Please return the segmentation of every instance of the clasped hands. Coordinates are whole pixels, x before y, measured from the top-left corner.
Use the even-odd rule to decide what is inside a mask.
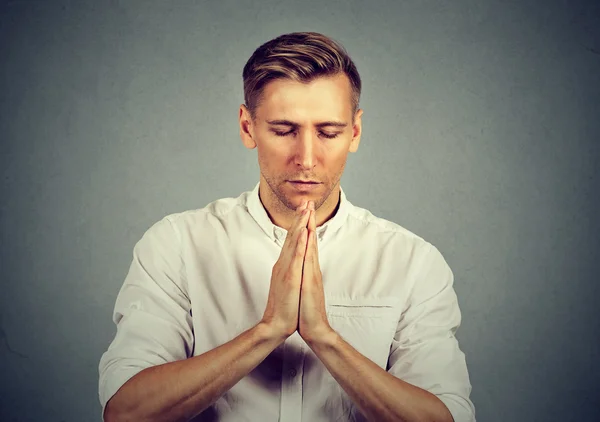
[[[285,339],[297,330],[301,337],[309,344],[322,340],[333,332],[326,315],[322,276],[318,259],[318,250],[316,234],[316,212],[313,201],[305,202],[296,209],[294,221],[290,227],[279,258],[275,264],[272,271],[268,301],[262,321],[272,328],[276,335]]]

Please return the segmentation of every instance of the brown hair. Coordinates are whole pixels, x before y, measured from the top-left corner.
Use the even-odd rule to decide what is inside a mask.
[[[342,72],[346,74],[350,81],[352,92],[351,100],[353,112],[353,119],[358,107],[361,89],[361,80],[355,65],[342,45],[328,37],[316,32],[296,32],[279,36],[265,43],[256,49],[245,65],[243,71],[244,97],[246,106],[249,110],[252,119],[254,119],[263,89],[267,83],[276,79],[286,78],[301,82],[307,83],[320,76],[332,76]]]

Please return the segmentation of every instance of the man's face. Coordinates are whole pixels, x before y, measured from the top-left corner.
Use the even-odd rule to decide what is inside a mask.
[[[260,171],[262,177],[281,204],[293,211],[305,200],[315,200],[315,208],[319,208],[329,197],[332,192],[338,185],[344,169],[348,152],[356,152],[360,139],[362,109],[358,111],[353,124],[352,118],[351,91],[350,82],[344,73],[335,76],[318,78],[307,84],[285,79],[274,80],[265,86],[260,104],[256,111],[256,117],[248,129],[252,139],[242,133],[245,145],[249,148],[257,147]],[[296,180],[311,181],[316,184],[297,184]]]

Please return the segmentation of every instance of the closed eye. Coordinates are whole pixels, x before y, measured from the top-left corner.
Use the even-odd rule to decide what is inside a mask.
[[[319,135],[324,137],[328,139],[333,139],[337,137],[341,132],[331,133],[333,134],[326,133],[321,131],[320,130]],[[278,136],[283,137],[294,134],[296,132],[293,130],[286,132],[279,131],[273,130],[273,133]]]
[[[273,133],[278,136],[286,136],[294,133],[294,131],[291,131],[285,132],[273,130]]]
[[[326,138],[331,139],[336,138],[340,133],[340,132],[329,134],[324,132],[320,132],[320,134]]]

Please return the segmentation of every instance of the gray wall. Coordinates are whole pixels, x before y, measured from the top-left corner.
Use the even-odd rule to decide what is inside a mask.
[[[250,190],[258,180],[257,152],[244,149],[238,136],[237,113],[242,97],[241,69],[259,44],[284,32],[313,29],[341,40],[354,58],[363,79],[364,136],[358,153],[351,155],[342,184],[352,202],[412,230],[439,247],[453,269],[464,322],[457,335],[468,360],[478,421],[587,421],[600,409],[598,392],[600,320],[594,308],[600,296],[599,152],[600,130],[600,9],[591,2],[410,1],[348,1],[176,2],[11,1],[0,6],[0,172],[1,204],[0,419],[4,421],[100,421],[97,391],[98,361],[115,333],[110,314],[132,258],[132,248],[145,230],[166,214],[204,206],[210,201]]]

